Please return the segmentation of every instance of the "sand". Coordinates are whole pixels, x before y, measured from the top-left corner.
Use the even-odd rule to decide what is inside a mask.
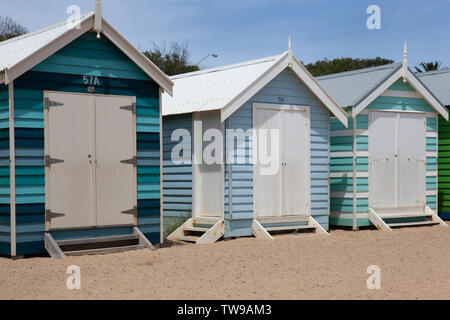
[[[14,261],[0,257],[0,299],[450,299],[450,228],[435,226],[399,229],[391,233],[373,230],[355,232],[344,230],[334,230],[329,237],[306,234],[282,236],[272,241],[244,238],[207,245],[179,245],[160,249],[154,252],[147,250],[97,256],[71,257],[65,260],[45,258],[31,258]],[[81,290],[68,290],[66,286],[66,267],[77,264],[81,269]],[[366,280],[369,276],[366,272],[369,265],[378,265],[381,269],[381,290],[367,290]]]

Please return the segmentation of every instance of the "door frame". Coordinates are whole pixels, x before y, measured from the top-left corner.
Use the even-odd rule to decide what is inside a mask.
[[[200,175],[198,171],[198,164],[195,163],[195,142],[197,138],[195,130],[195,121],[200,120],[200,115],[202,112],[194,112],[192,115],[192,182],[192,217],[197,223],[201,224],[204,222],[205,224],[212,223],[216,223],[219,219],[224,221],[225,197],[225,138],[225,122],[222,122],[220,116],[220,111],[214,110],[204,112],[211,112],[218,111],[218,120],[220,124],[220,130],[222,134],[223,140],[222,160],[220,176],[222,177],[221,182],[221,200],[220,207],[222,208],[220,217],[209,217],[199,216],[198,208],[198,204],[202,195],[198,194],[199,186],[199,179],[195,177]],[[203,125],[202,128],[201,139],[203,143]],[[203,156],[203,147],[202,149],[202,158]]]
[[[302,105],[281,104],[263,103],[253,103],[252,108],[252,121],[253,135],[255,132],[257,123],[255,115],[255,111],[258,109],[262,109],[277,110],[281,111],[285,110],[289,111],[294,110],[302,112],[306,112],[306,120],[307,128],[306,143],[307,147],[306,154],[306,162],[307,168],[306,173],[307,187],[306,202],[308,206],[307,218],[312,215],[311,210],[311,142],[311,129],[310,110],[310,106]],[[254,219],[261,219],[257,214],[258,193],[259,179],[259,175],[257,171],[258,167],[256,163],[253,163],[253,215]],[[285,220],[290,221],[297,216],[277,216],[273,218],[281,221]],[[281,131],[280,136],[281,143],[284,139],[282,132]],[[255,159],[254,151],[258,149],[253,147],[253,159]],[[281,168],[281,161],[280,163],[280,170]],[[298,216],[300,218],[305,216]]]
[[[131,98],[134,103],[136,103],[136,96],[117,95],[107,94],[92,94],[88,93],[72,92],[48,90],[43,90],[43,104],[46,97],[50,94],[56,94],[79,95],[86,96],[94,98],[98,96],[109,97],[118,97]],[[48,142],[49,134],[49,110],[46,110],[44,104],[44,155],[49,154],[49,140]],[[45,172],[45,210],[49,210],[49,194],[50,190],[48,181],[49,181],[50,168],[44,166]],[[134,136],[133,147],[137,157],[137,115],[134,111],[133,116],[133,126],[134,130],[133,134]],[[45,231],[48,232],[54,230],[69,230],[66,228],[61,229],[51,228],[51,223],[47,218],[47,213],[45,213]],[[138,196],[137,185],[137,165],[135,171],[135,188],[134,192],[136,196],[134,201],[137,207]],[[132,226],[137,226],[137,218],[135,218],[134,225],[125,225],[103,226],[91,226],[94,228]],[[91,126],[95,126],[95,108],[93,108],[91,116],[92,118]],[[93,153],[95,152],[96,146],[96,139],[94,136],[93,141]],[[87,229],[84,226],[79,228],[70,228],[70,230]],[[97,200],[95,195],[95,207],[97,207]],[[95,174],[93,179],[97,179],[96,174]],[[96,193],[97,185],[94,191]],[[162,179],[159,183],[162,184]]]
[[[426,116],[427,112],[421,111],[405,110],[407,111],[374,109],[370,109],[368,112],[368,133],[370,138],[371,131],[370,133],[371,126],[373,119],[373,114],[376,112],[381,112],[399,114],[407,113],[412,114],[423,115],[425,119],[425,131],[424,129],[425,143],[427,138],[426,133],[427,133],[426,124]],[[371,181],[372,177],[371,158],[370,142],[369,144],[368,151],[368,157],[369,161],[368,172],[369,181],[368,190],[368,197],[369,209],[371,206]],[[398,204],[398,192],[399,186],[398,181],[398,177],[396,177],[396,191],[397,193],[396,200]],[[405,207],[401,207],[397,206],[392,208],[386,207],[381,208],[383,209],[392,209],[407,208]],[[396,169],[396,176],[398,173],[398,159],[396,159],[396,166],[395,171]],[[425,161],[427,156],[426,145],[425,146]],[[396,141],[396,152],[398,152],[398,145]],[[426,190],[426,181],[425,183],[425,192]],[[396,126],[396,133],[398,129]],[[358,152],[355,150],[356,154]],[[425,174],[426,176],[426,169]],[[375,208],[377,207],[372,207]]]

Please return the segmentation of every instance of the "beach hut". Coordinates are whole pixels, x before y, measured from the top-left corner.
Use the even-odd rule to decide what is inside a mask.
[[[438,175],[438,210],[440,217],[446,220],[450,220],[450,125],[443,117],[439,116],[438,119],[438,161],[437,165]],[[450,69],[445,69],[441,70],[419,73],[416,74],[421,81],[426,85],[448,109],[450,105]]]
[[[255,236],[270,239],[273,232],[306,229],[327,234],[329,215],[329,119],[331,113],[340,121],[343,127],[347,127],[347,115],[293,55],[289,44],[289,50],[281,55],[171,77],[175,84],[173,97],[167,94],[162,96],[163,118],[163,204],[164,218],[167,223],[187,219],[185,223],[167,238],[200,243],[214,242],[223,237]],[[212,143],[218,147],[211,154],[217,161],[207,161]],[[269,160],[265,159],[266,154],[271,156]]]
[[[408,67],[406,46],[405,42],[404,62],[325,76],[316,78],[322,86],[326,88],[339,104],[348,108],[349,120],[349,128],[344,128],[337,119],[330,119],[331,141],[331,206],[330,225],[350,226],[356,229],[362,226],[374,225],[380,229],[389,230],[394,227],[428,224],[446,224],[436,215],[438,191],[436,163],[437,159],[437,118],[440,114],[444,119],[448,120],[448,110]]]
[[[0,43],[0,71],[1,139],[0,254],[15,256],[42,254],[47,251],[54,257],[62,258],[67,255],[90,254],[149,247],[161,241],[160,206],[160,112],[159,96],[163,92],[172,93],[173,82],[102,18],[100,2],[96,1],[96,10],[72,22],[65,22]]]

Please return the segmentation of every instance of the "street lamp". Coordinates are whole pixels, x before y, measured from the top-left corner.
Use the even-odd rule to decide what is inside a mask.
[[[210,53],[206,55],[200,62],[196,64],[198,66],[210,56],[214,58],[217,58],[218,56],[218,55],[214,53]]]

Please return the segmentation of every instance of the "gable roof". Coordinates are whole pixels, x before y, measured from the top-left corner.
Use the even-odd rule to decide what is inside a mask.
[[[95,12],[91,12],[82,16],[79,21],[79,28],[73,28],[70,22],[64,22],[5,41],[0,43],[0,83],[9,83],[76,39],[85,33],[94,29],[95,19]],[[125,54],[164,90],[172,95],[173,87],[173,82],[154,64],[138,50],[102,17],[102,28],[101,33],[105,36]]]
[[[175,84],[173,97],[163,93],[162,100],[162,115],[168,115],[215,110],[221,110],[221,121],[225,120],[268,83],[284,70],[289,67],[330,111],[347,127],[347,114],[320,85],[296,58],[288,51],[279,55],[225,66],[217,68],[212,68],[171,77]]]
[[[427,86],[408,68],[406,58],[403,63],[398,63],[382,66],[357,70],[354,71],[319,77],[317,79],[341,105],[352,107],[352,116],[354,117],[364,109],[379,96],[386,92],[390,86],[400,79],[404,79],[410,85],[426,100],[428,104],[444,117],[447,121],[449,116],[448,111],[443,104]]]
[[[400,62],[395,64],[392,64],[368,68],[317,77],[316,78],[319,82],[334,98],[342,107],[354,106],[374,88],[384,81],[387,77],[402,67]]]
[[[416,75],[427,87],[431,89],[438,99],[446,106],[450,106],[450,69],[442,69],[444,70],[426,72],[422,73],[416,73]]]

